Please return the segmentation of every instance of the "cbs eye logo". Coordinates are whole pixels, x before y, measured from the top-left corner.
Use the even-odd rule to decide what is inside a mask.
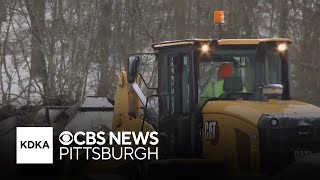
[[[71,132],[67,131],[63,131],[59,136],[59,140],[61,144],[66,146],[71,144],[73,141],[73,136]]]

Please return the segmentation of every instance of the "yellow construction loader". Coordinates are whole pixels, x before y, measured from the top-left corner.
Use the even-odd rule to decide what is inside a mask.
[[[60,131],[67,130],[73,132],[80,131],[96,131],[98,126],[105,132],[129,131],[138,132],[157,131],[159,140],[159,159],[146,161],[95,161],[83,160],[63,162],[59,160],[54,161],[57,166],[64,163],[66,172],[81,175],[97,174],[113,172],[124,174],[155,178],[170,177],[174,174],[190,177],[195,174],[197,178],[208,177],[215,179],[229,175],[247,174],[251,175],[262,174],[275,174],[307,156],[320,152],[320,108],[307,103],[291,100],[290,60],[292,41],[284,38],[250,39],[190,39],[160,42],[152,45],[154,50],[157,79],[156,87],[150,87],[146,80],[150,74],[142,75],[141,69],[145,70],[142,56],[145,54],[134,54],[129,56],[127,70],[120,73],[115,96],[113,101],[105,97],[88,97],[82,102],[70,107],[45,107],[36,112],[36,119],[44,119],[46,124],[39,124],[39,126],[53,126],[57,143]],[[13,127],[21,125],[21,117],[17,116],[2,122],[1,137],[0,141],[15,140],[15,132]],[[142,91],[141,84],[154,93],[147,95]],[[224,17],[220,10],[215,17],[215,22],[224,22],[217,17]],[[11,143],[9,147],[11,153],[15,151],[15,143]],[[25,171],[33,172],[27,168],[37,169],[28,165]],[[20,165],[15,172],[21,171]],[[10,130],[3,131],[5,126]],[[2,156],[8,156],[6,151]],[[8,126],[3,125],[7,122]]]
[[[194,169],[204,164],[208,167],[217,167],[208,171],[213,171],[222,168],[225,172],[234,174],[243,173],[249,174],[264,173],[276,173],[295,161],[305,156],[320,152],[320,108],[307,103],[291,100],[291,95],[289,69],[290,60],[288,55],[292,42],[288,39],[276,38],[268,39],[222,39],[218,40],[206,39],[193,39],[174,41],[169,41],[153,44],[158,70],[158,83],[155,94],[146,98],[137,82],[141,60],[141,55],[132,55],[129,59],[128,76],[126,72],[120,73],[115,99],[112,131],[158,131],[160,142],[159,146],[160,160],[147,162],[145,166],[162,167],[174,167],[187,164]],[[157,107],[149,105],[149,98],[157,96]],[[154,170],[161,174],[162,170]],[[143,114],[140,108],[144,109]]]
[[[275,174],[294,162],[306,156],[320,152],[320,109],[312,104],[291,100],[290,62],[290,47],[293,41],[283,38],[269,38],[265,39],[192,39],[169,41],[152,44],[155,54],[158,79],[157,86],[150,89],[156,90],[154,94],[146,97],[139,86],[141,80],[145,84],[145,79],[139,69],[143,67],[142,54],[131,55],[128,59],[128,70],[120,73],[115,98],[112,125],[112,131],[158,131],[159,137],[159,160],[154,161],[140,162],[140,174],[156,174],[152,177],[173,173],[180,173],[185,175],[193,172],[210,177],[226,174]],[[220,10],[215,17],[215,22],[224,22],[217,17],[224,17]],[[149,100],[157,96],[155,105],[151,105]]]
[[[169,41],[153,44],[158,70],[158,80],[157,93],[146,98],[137,82],[141,60],[141,55],[134,55],[129,58],[128,74],[121,71],[116,93],[112,126],[112,131],[158,131],[160,142],[159,146],[160,160],[147,162],[143,166],[149,166],[148,171],[153,167],[162,168],[183,166],[183,173],[187,173],[186,167],[193,169],[197,167],[213,167],[208,171],[220,170],[233,174],[243,173],[247,174],[268,173],[274,174],[299,159],[320,151],[320,108],[303,102],[295,101],[291,99],[289,68],[290,60],[288,56],[289,48],[292,44],[291,40],[282,38],[272,38],[268,39],[193,39],[173,41]],[[157,107],[149,105],[149,98],[157,96]],[[162,170],[154,171],[162,174]],[[145,111],[141,114],[141,108]]]

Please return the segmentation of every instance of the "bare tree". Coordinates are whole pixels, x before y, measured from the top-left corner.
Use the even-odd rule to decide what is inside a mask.
[[[50,91],[48,71],[47,72],[46,61],[44,52],[45,50],[44,43],[45,19],[45,0],[25,0],[25,4],[31,23],[31,28],[30,26],[31,34],[31,70],[30,74],[31,78],[40,77],[40,81],[42,82],[43,88],[43,94],[42,96],[43,100],[43,104],[48,104],[48,100],[50,97]]]

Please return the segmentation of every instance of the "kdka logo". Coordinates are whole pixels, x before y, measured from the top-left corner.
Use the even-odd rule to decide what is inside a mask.
[[[16,163],[19,164],[52,164],[53,162],[53,128],[51,127],[17,127],[16,130]]]

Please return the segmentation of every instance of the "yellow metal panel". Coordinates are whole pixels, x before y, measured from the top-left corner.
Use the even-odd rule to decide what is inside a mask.
[[[266,39],[224,39],[218,40],[218,44],[221,45],[252,45],[257,44],[261,42],[287,42],[291,43],[293,42],[289,39],[285,38],[268,38]]]
[[[127,79],[127,75],[125,71],[122,71],[119,76],[119,80],[117,86],[115,97],[114,111],[112,129],[113,132],[122,131],[131,131],[136,133],[140,132],[143,124],[142,117],[139,112],[140,102],[136,94],[129,86]],[[132,169],[132,171],[136,171],[135,166],[130,166],[130,164],[136,163],[128,160],[120,160],[118,161],[110,159],[112,160],[105,161],[101,160],[97,161],[90,161],[87,166],[85,170],[79,173],[89,174],[92,173],[116,173],[131,172],[127,169]],[[154,131],[153,126],[146,122],[144,122],[143,132],[149,132]],[[115,149],[116,157],[119,157],[120,148],[118,145],[114,145]],[[128,115],[129,111],[137,117],[135,118]],[[150,148],[155,148],[154,146]]]
[[[114,113],[113,116],[112,130],[116,130],[121,127],[121,126],[124,122],[129,120],[129,114],[128,116],[129,108],[129,89],[127,79],[127,75],[125,71],[122,71],[119,76],[119,78],[115,95]]]
[[[294,42],[290,39],[286,38],[267,38],[265,39],[261,39],[261,42],[273,42],[271,41],[278,42],[287,42],[292,43]]]
[[[255,127],[235,117],[223,114],[203,114],[203,123],[210,121],[216,121],[218,125],[219,129],[219,139],[217,144],[213,144],[209,141],[206,141],[205,137],[202,135],[203,157],[217,163],[223,163],[228,170],[228,172],[234,173],[238,173],[240,170],[238,166],[238,161],[237,142],[236,131],[240,131],[246,134],[250,139],[250,144],[248,148],[250,154],[249,169],[250,172],[259,172],[259,166],[259,144],[258,129]],[[202,134],[205,134],[205,129],[204,128]]]
[[[204,107],[202,111],[204,114],[213,113],[222,114],[226,114],[235,117],[237,117],[246,122],[252,125],[257,126],[260,118],[263,114],[275,113],[294,114],[292,115],[299,114],[307,117],[310,116],[314,116],[319,115],[320,109],[313,105],[297,101],[287,101],[271,100],[263,102],[259,101],[248,101],[239,100],[235,101],[211,101],[207,103]]]
[[[203,157],[215,162],[225,164],[229,171],[235,173],[239,173],[240,169],[238,160],[242,153],[237,151],[237,141],[240,141],[237,136],[237,132],[240,132],[248,138],[250,143],[245,149],[250,155],[249,172],[258,172],[260,168],[259,136],[257,126],[262,115],[274,113],[285,114],[289,116],[298,114],[304,117],[311,117],[318,116],[320,112],[319,108],[313,105],[297,101],[289,101],[271,100],[263,102],[259,101],[251,101],[237,100],[235,101],[213,101],[206,103],[202,110],[203,116],[203,130],[202,134],[203,150]],[[205,139],[206,129],[205,123],[214,121],[218,124],[219,134],[218,143],[213,143]]]
[[[221,39],[217,41],[219,45],[251,45],[258,44],[261,42],[286,42],[291,43],[293,42],[289,39],[285,38],[267,38],[263,39]],[[157,49],[157,48],[174,46],[183,45],[193,44],[196,42],[210,42],[214,40],[210,39],[188,39],[186,40],[168,41],[161,42],[159,43],[153,44],[153,48]]]
[[[247,45],[253,44],[257,44],[262,41],[259,39],[220,39],[222,40],[218,40],[218,44],[221,45],[236,45],[249,44]]]
[[[194,42],[190,41],[183,41],[181,42],[171,42],[165,43],[155,44],[154,47],[155,48],[165,47],[172,46],[185,45],[190,44],[194,44]]]
[[[117,131],[132,131],[137,132],[141,131],[142,125],[142,118],[139,113],[140,104],[139,100],[137,96],[129,86],[127,80],[127,75],[125,71],[122,71],[119,76],[119,79],[116,91],[115,98],[114,113],[113,118],[112,131],[116,132]],[[145,122],[144,128],[144,132],[147,131],[154,131],[153,127],[149,124]],[[129,109],[131,109],[132,113],[138,117],[129,117],[128,113],[130,112]],[[139,84],[139,79],[138,82]]]

